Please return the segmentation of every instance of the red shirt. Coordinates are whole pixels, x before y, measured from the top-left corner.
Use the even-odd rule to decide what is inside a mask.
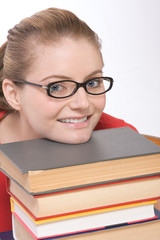
[[[112,116],[105,113],[102,113],[101,117],[97,125],[94,130],[99,130],[112,128],[125,127],[129,127],[138,132],[136,128],[130,124],[126,123],[124,120],[116,118]]]
[[[0,170],[0,232],[10,231],[12,228],[11,219],[10,202],[9,195],[7,192],[7,178]],[[131,127],[133,130],[138,131],[133,126],[120,119],[116,118],[104,113],[102,113],[102,115],[97,125],[94,130],[98,130],[105,129],[121,127]],[[4,114],[4,112],[0,112],[0,120]]]
[[[0,232],[4,232],[9,231],[12,229],[11,215],[10,204],[10,198],[8,193],[7,192],[7,178],[0,170]],[[0,112],[0,119],[4,116],[5,112]]]

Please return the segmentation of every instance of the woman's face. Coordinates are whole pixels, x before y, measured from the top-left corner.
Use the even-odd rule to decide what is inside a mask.
[[[105,95],[94,96],[87,94],[83,88],[79,88],[77,92],[74,95],[64,99],[57,99],[49,97],[44,89],[29,85],[25,85],[19,90],[20,94],[20,99],[21,109],[20,114],[29,138],[36,137],[44,137],[56,141],[73,144],[82,143],[88,141],[101,115],[105,105]],[[93,78],[102,76],[103,61],[101,55],[94,45],[84,39],[76,40],[69,38],[64,38],[56,44],[50,45],[40,45],[36,47],[36,57],[25,80],[35,83],[46,85],[51,82],[63,80],[73,80],[80,83]]]

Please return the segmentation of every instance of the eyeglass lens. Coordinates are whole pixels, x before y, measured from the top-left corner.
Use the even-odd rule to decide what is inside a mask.
[[[71,95],[75,92],[76,92],[79,87],[77,82],[66,80],[68,81],[62,81],[55,83],[51,84],[49,87],[49,92],[51,96],[60,98],[62,97],[66,97]],[[91,94],[96,95],[101,94],[105,92],[110,88],[111,84],[111,83],[110,79],[98,78],[96,79],[92,79],[90,80],[85,82],[83,86],[86,91]]]

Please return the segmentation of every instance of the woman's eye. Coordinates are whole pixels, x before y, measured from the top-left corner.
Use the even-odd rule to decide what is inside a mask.
[[[50,92],[55,92],[63,90],[63,86],[59,85],[51,85],[50,88]]]
[[[99,86],[100,82],[97,78],[96,80],[91,80],[87,83],[87,87],[94,88]]]

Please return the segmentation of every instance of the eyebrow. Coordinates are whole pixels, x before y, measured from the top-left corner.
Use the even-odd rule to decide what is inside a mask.
[[[71,79],[71,77],[67,77],[69,76],[55,74],[55,75],[48,76],[42,79],[42,80],[39,82],[44,81],[51,78],[66,79]],[[103,73],[103,71],[101,70],[95,70],[95,71],[85,77],[85,79],[86,79],[98,73]]]

